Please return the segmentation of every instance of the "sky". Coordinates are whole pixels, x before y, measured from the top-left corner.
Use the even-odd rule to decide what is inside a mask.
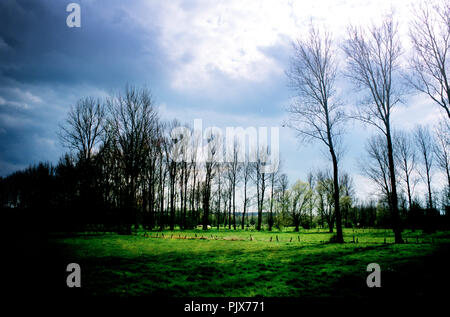
[[[266,1],[146,0],[120,1],[80,0],[76,1],[50,0],[2,0],[0,4],[0,176],[5,176],[16,170],[41,161],[56,162],[65,151],[56,134],[70,107],[79,99],[86,96],[103,97],[123,91],[126,84],[149,88],[156,100],[161,118],[168,120],[176,119],[193,126],[194,119],[202,119],[203,126],[234,127],[280,127],[280,153],[283,172],[289,175],[291,183],[298,179],[305,179],[309,171],[331,167],[325,148],[319,143],[301,144],[292,130],[281,125],[287,117],[286,110],[293,97],[285,74],[292,51],[292,41],[306,34],[310,20],[331,30],[337,42],[344,40],[348,24],[367,25],[380,19],[385,13],[393,11],[398,21],[406,61],[410,46],[407,31],[413,0],[365,0]],[[359,170],[358,163],[364,155],[364,142],[377,131],[358,122],[348,122],[343,142],[345,150],[340,169],[353,175],[357,197],[364,200],[376,191],[376,187]],[[411,129],[417,124],[435,124],[441,114],[439,109],[424,96],[411,94],[395,111],[392,119],[398,129]],[[72,2],[79,4],[81,9],[81,27],[68,28],[66,6]],[[338,88],[349,108],[357,106],[359,99],[350,85],[342,79]],[[339,56],[340,64],[346,62]]]

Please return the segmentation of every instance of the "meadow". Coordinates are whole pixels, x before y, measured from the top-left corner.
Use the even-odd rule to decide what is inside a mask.
[[[149,232],[139,232],[132,235],[81,233],[74,235],[52,235],[46,250],[51,267],[61,273],[48,281],[63,290],[65,279],[64,265],[73,262],[80,264],[82,272],[82,286],[79,291],[84,295],[199,297],[247,297],[251,296],[278,297],[326,298],[349,297],[367,299],[377,296],[435,296],[448,278],[446,273],[447,256],[450,244],[450,233],[441,231],[432,234],[404,231],[405,244],[393,244],[394,238],[391,230],[379,229],[344,229],[345,244],[328,243],[332,235],[325,230],[312,229],[293,232],[290,227],[283,231],[267,231],[212,229],[205,232],[201,230]],[[378,289],[366,287],[367,265],[374,262],[381,266],[382,287]]]

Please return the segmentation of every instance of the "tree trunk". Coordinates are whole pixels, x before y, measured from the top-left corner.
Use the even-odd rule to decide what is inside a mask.
[[[245,222],[245,218],[247,203],[247,183],[245,179],[244,188],[244,204],[243,209],[242,222],[241,227],[243,231],[244,229]]]
[[[156,221],[155,212],[156,192],[156,160],[155,158],[152,162],[151,170],[151,174],[149,186],[149,192],[150,190],[149,197],[149,209],[150,217],[149,222],[150,230],[154,228]]]
[[[236,229],[236,211],[235,198],[235,194],[236,188],[235,179],[233,182],[233,227],[235,231]]]
[[[159,182],[160,198],[160,225],[159,223],[160,230],[163,230],[164,228],[164,183],[162,169],[163,169],[163,165],[162,154],[160,157]],[[164,177],[165,179],[165,175],[164,173]]]
[[[261,191],[259,207],[258,214],[258,226],[257,230],[259,231],[261,230],[262,220],[263,205],[264,201],[265,183],[265,176],[263,173],[261,176]]]
[[[410,181],[408,173],[406,171],[406,178],[407,192],[408,198],[409,210],[411,210],[412,204],[412,197],[410,185]]]
[[[229,193],[229,197],[228,212],[228,227],[230,231],[231,229],[231,218],[232,202],[232,193],[230,189]]]
[[[299,222],[300,222],[295,213],[294,211],[293,213],[293,217],[295,229],[294,230],[295,232],[299,232]]]
[[[333,167],[333,173],[334,195],[335,218],[336,222],[336,242],[340,243],[344,243],[343,237],[341,217],[340,204],[339,182],[338,173],[338,164],[334,149],[330,149],[331,155],[332,155]],[[330,228],[330,232],[333,232],[333,224],[331,224]]]
[[[269,218],[268,221],[268,230],[271,231],[272,231],[273,221],[273,200],[274,182],[274,175],[272,175],[271,187],[270,202]]]
[[[221,180],[220,175],[219,173],[219,177],[218,182],[219,180],[218,187],[218,202],[217,219],[217,228],[219,231],[220,227],[220,223],[221,203]]]
[[[432,193],[431,188],[430,170],[428,167],[428,160],[426,155],[425,157],[426,170],[427,178],[427,184],[428,194],[429,206],[430,210],[433,209]]]
[[[333,226],[334,228],[334,223],[332,221],[328,221],[329,233],[333,233],[334,230]]]
[[[207,230],[208,229],[208,225],[210,206],[210,186],[208,182],[209,181],[205,182],[205,187],[204,192],[205,190],[203,202],[203,230]]]
[[[172,161],[170,169],[171,168],[170,174],[171,172],[170,179],[171,177],[170,184],[171,188],[170,189],[170,230],[172,231],[174,230],[175,216],[175,186],[176,178],[175,180],[176,172],[176,166],[174,162],[173,163]]]
[[[185,229],[184,207],[184,188],[183,190],[184,182],[184,176],[185,170],[183,162],[181,164],[180,187],[180,216],[179,220],[180,224],[180,229]]]
[[[188,202],[187,193],[187,187],[188,183],[189,175],[187,168],[187,164],[188,163],[184,162],[185,166],[185,170],[184,185],[184,202],[183,211],[184,227],[187,228],[188,228],[187,223],[187,200]]]
[[[195,225],[196,226],[197,224],[195,220],[196,215],[195,212],[195,205],[196,187],[196,166],[195,164],[197,163],[193,163],[193,179],[190,205],[191,221],[192,221],[191,225]]]
[[[401,236],[400,220],[398,206],[398,199],[396,186],[395,169],[393,155],[393,147],[391,138],[390,129],[389,125],[387,125],[387,132],[386,134],[387,138],[388,154],[388,158],[390,178],[391,188],[391,203],[393,223],[393,230],[395,238],[395,243],[403,243],[402,234]]]
[[[148,183],[147,185],[145,181],[144,181],[142,185],[142,212],[144,216],[143,219],[143,227],[148,230],[150,230],[149,212],[147,206],[148,208],[148,201],[147,196],[149,196],[150,195],[147,190]]]

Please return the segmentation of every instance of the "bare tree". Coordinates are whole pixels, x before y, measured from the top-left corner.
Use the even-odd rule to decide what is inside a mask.
[[[408,81],[412,87],[418,91],[426,94],[436,103],[445,110],[448,118],[450,119],[450,91],[449,78],[450,74],[449,67],[448,56],[450,49],[450,4],[446,1],[431,1],[421,6],[414,11],[414,20],[411,22],[409,32],[411,41],[415,52],[410,60],[410,66],[412,70],[412,76],[408,76]]]
[[[316,196],[314,195],[312,195],[308,205],[309,213],[309,218],[310,216],[309,222],[311,228],[313,225],[313,213],[315,204],[315,200]],[[309,171],[307,177],[307,181],[312,191],[314,192],[316,181],[314,174],[312,171]]]
[[[435,145],[434,152],[438,165],[442,171],[446,173],[448,184],[447,182],[448,187],[447,190],[450,191],[450,127],[448,121],[441,121],[437,127],[435,133]]]
[[[425,182],[427,186],[428,196],[428,207],[433,210],[433,204],[431,183],[434,154],[433,150],[434,146],[433,140],[430,132],[428,128],[423,126],[417,126],[414,132],[414,135],[417,147],[421,157],[421,161],[423,165],[424,171],[419,170],[419,174],[421,175]]]
[[[262,216],[264,205],[265,196],[265,192],[267,187],[268,178],[269,174],[265,171],[265,164],[268,158],[268,146],[261,146],[257,152],[256,158],[256,162],[254,162],[253,169],[253,179],[255,183],[256,187],[257,208],[258,212],[257,225],[256,230],[260,231],[262,227]]]
[[[191,176],[192,180],[191,190],[190,201],[191,222],[197,226],[196,218],[197,219],[199,211],[198,208],[198,197],[197,192],[199,191],[199,187],[197,186],[198,182],[198,177],[200,166],[198,162],[198,157],[199,153],[198,152],[201,142],[202,135],[197,135],[199,134],[193,132],[191,145],[192,149],[190,153]]]
[[[301,181],[297,181],[293,186],[290,191],[290,196],[292,217],[295,228],[294,230],[297,232],[299,231],[299,227],[301,223],[301,218],[308,205],[310,200],[312,196],[312,192],[310,187],[308,183],[305,183]]]
[[[380,130],[386,139],[387,154],[391,192],[389,197],[393,223],[393,229],[396,243],[403,243],[401,232],[396,181],[392,136],[391,115],[394,108],[400,101],[402,90],[396,81],[396,77],[400,70],[399,61],[401,54],[401,46],[398,38],[397,25],[394,21],[392,15],[388,15],[379,26],[373,25],[367,30],[355,27],[350,27],[348,33],[348,39],[342,47],[348,59],[346,75],[354,81],[358,88],[361,88],[367,92],[366,99],[358,109],[358,114],[354,116],[360,120],[375,127]]]
[[[340,103],[337,97],[335,86],[337,68],[331,35],[327,31],[323,34],[311,25],[308,38],[300,39],[294,44],[295,54],[291,62],[290,68],[287,72],[291,87],[297,92],[298,100],[288,108],[290,115],[289,126],[298,132],[298,136],[307,141],[318,140],[326,145],[331,157],[333,168],[334,194],[337,234],[336,241],[343,244],[343,238],[339,197],[339,183],[338,162],[339,156],[337,150],[339,139],[343,131],[342,127],[345,117]]]
[[[180,211],[181,215],[180,220],[180,228],[187,229],[188,226],[187,221],[187,211],[188,193],[187,191],[188,187],[188,183],[192,169],[192,163],[191,165],[192,155],[194,155],[191,151],[196,151],[196,147],[192,147],[192,141],[190,135],[192,135],[192,130],[189,126],[185,126],[184,133],[189,135],[186,145],[185,143],[181,148],[181,152],[180,154],[182,158],[181,162],[179,162],[181,175],[179,180],[180,184]]]
[[[381,188],[381,192],[385,197],[390,207],[391,201],[389,198],[391,195],[392,190],[391,189],[390,175],[389,162],[387,152],[386,140],[380,135],[374,135],[367,141],[366,145],[367,157],[367,161],[360,161],[361,169],[364,174],[368,177]]]
[[[113,135],[117,142],[118,149],[117,153],[120,157],[121,164],[124,178],[126,182],[126,197],[125,207],[130,213],[126,220],[126,231],[130,232],[131,226],[130,221],[136,221],[136,211],[137,207],[136,200],[137,187],[139,179],[142,175],[149,152],[149,140],[157,128],[158,117],[154,102],[151,93],[146,89],[139,90],[133,87],[127,86],[124,94],[116,97],[111,97],[108,101],[108,106],[111,113],[111,118],[110,123]]]
[[[217,171],[216,170],[217,188],[216,192],[217,202],[217,209],[216,214],[217,228],[219,231],[220,227],[220,223],[221,217],[220,219],[221,211],[221,204],[223,189],[223,175],[222,177],[223,171],[223,164],[219,163],[216,167]]]
[[[102,140],[102,136],[104,133],[104,126],[106,122],[106,115],[105,108],[101,101],[92,97],[88,97],[79,100],[74,107],[71,108],[66,119],[66,124],[60,127],[61,131],[59,137],[65,146],[78,152],[77,155],[80,160],[86,161],[90,161],[94,149]]]
[[[141,185],[142,189],[142,203],[144,226],[146,226],[152,230],[156,222],[156,218],[155,207],[157,207],[157,191],[159,187],[158,181],[159,173],[158,164],[161,164],[161,160],[160,153],[164,152],[161,142],[161,127],[159,122],[155,122],[155,128],[152,132],[152,134],[148,136],[148,156],[144,168],[143,175],[141,179],[142,183]]]
[[[212,131],[211,130],[207,138],[207,153],[205,153],[205,174],[203,190],[203,230],[207,230],[208,228],[209,217],[211,197],[212,182],[216,172],[216,166],[219,161],[220,149],[222,144],[222,140],[220,136]]]
[[[230,171],[229,172],[230,167],[226,163],[226,176],[227,174],[226,180],[227,180],[226,184],[227,190],[228,208],[226,212],[228,212],[228,219],[227,221],[228,225],[228,229],[231,229],[232,223],[232,210],[233,206],[232,202],[233,196],[233,179],[232,179]]]
[[[289,214],[289,190],[288,192],[289,182],[287,174],[281,174],[277,179],[277,202],[279,206],[276,217],[276,226],[279,228],[290,223],[291,217]]]
[[[236,187],[240,179],[238,178],[241,167],[238,156],[239,152],[239,147],[240,145],[237,138],[235,138],[232,143],[230,148],[227,150],[231,153],[228,158],[229,160],[227,164],[227,176],[229,180],[231,194],[232,204],[230,208],[230,211],[232,206],[233,218],[233,227],[235,231],[236,229]]]
[[[110,188],[111,182],[102,177],[107,169],[101,169],[101,164],[106,162],[111,163],[115,160],[109,161],[110,147],[105,147],[102,141],[107,140],[106,129],[106,114],[104,104],[98,99],[88,97],[78,100],[75,106],[71,107],[64,125],[61,125],[58,135],[64,146],[74,151],[77,159],[76,164],[78,172],[78,191],[85,210],[93,209],[85,212],[92,214],[98,212],[94,205],[98,202],[98,196],[104,197],[104,203],[109,200],[108,194],[105,189]],[[109,163],[108,167],[112,167]]]
[[[241,173],[244,188],[243,207],[243,212],[242,217],[241,228],[244,229],[245,219],[245,218],[247,211],[249,201],[248,194],[248,187],[252,170],[252,164],[249,160],[249,156],[247,154],[246,156],[242,166]]]
[[[274,223],[273,212],[274,198],[275,200],[274,193],[274,192],[277,180],[278,180],[278,170],[270,174],[269,178],[270,182],[270,199],[269,203],[270,203],[268,219],[268,230],[271,231]]]
[[[344,227],[349,227],[349,217],[350,209],[352,205],[352,201],[354,196],[354,185],[352,177],[347,173],[341,173],[339,182],[340,186],[340,192],[341,196],[340,200],[341,204]]]
[[[164,137],[164,132],[167,127],[166,123],[160,123],[158,131],[158,141],[157,146],[159,150],[158,154],[159,174],[158,180],[159,182],[158,189],[159,187],[159,192],[158,196],[159,202],[159,226],[160,230],[164,230],[166,222],[164,203],[165,191],[165,182],[167,175],[167,165],[165,164],[166,160],[165,152],[166,146],[166,140]]]
[[[224,184],[223,201],[224,199],[224,215],[223,219],[224,227],[225,229],[228,224],[228,229],[231,229],[231,219],[232,199],[232,187],[229,178],[225,178],[226,182]],[[228,212],[228,217],[227,215]]]
[[[329,176],[327,172],[318,171],[316,175],[316,181],[317,179],[316,187],[316,191],[317,205],[319,213],[321,217],[322,228],[324,224],[324,220],[327,222],[330,234],[333,232],[334,223],[336,218],[334,210],[334,182]]]
[[[410,135],[405,132],[399,131],[394,134],[394,152],[395,156],[396,164],[401,171],[401,177],[405,183],[408,200],[409,210],[412,206],[412,198],[416,181],[413,177],[413,172],[416,167],[416,148],[414,147],[414,143]]]
[[[169,187],[168,189],[170,209],[169,222],[170,230],[174,230],[175,226],[176,201],[176,183],[179,176],[179,171],[177,167],[177,162],[180,161],[181,152],[180,141],[177,136],[173,137],[169,134],[181,125],[177,120],[173,120],[167,127],[165,139],[164,145],[165,163],[167,167],[169,179]]]

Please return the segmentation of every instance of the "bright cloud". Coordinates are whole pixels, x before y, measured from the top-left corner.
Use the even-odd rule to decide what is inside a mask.
[[[401,18],[406,21],[412,0],[392,1],[388,0],[378,1],[370,1],[350,0],[334,1],[318,0],[313,2],[284,0],[279,1],[267,0],[242,1],[238,0],[222,1],[185,1],[179,0],[144,4],[140,14],[132,13],[138,22],[159,30],[159,41],[165,52],[174,65],[171,72],[173,88],[186,91],[198,90],[208,88],[223,76],[228,79],[260,82],[283,72],[285,66],[265,52],[265,48],[280,46],[290,49],[289,42],[306,30],[310,19],[328,26],[337,37],[344,36],[348,23],[364,23],[378,19],[382,14],[393,10],[402,13]],[[157,17],[150,22],[145,12],[158,12]]]

